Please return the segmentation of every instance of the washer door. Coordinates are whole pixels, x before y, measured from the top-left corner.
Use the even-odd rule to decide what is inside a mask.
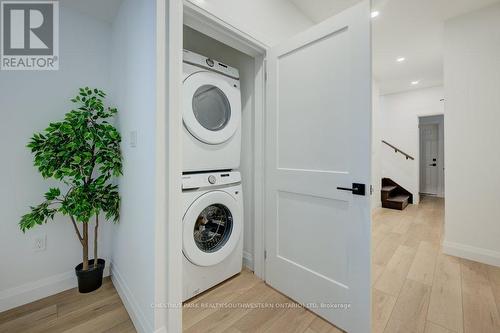
[[[242,230],[242,221],[241,210],[238,203],[232,196],[225,192],[219,191],[213,191],[205,194],[198,198],[188,209],[183,220],[183,253],[192,263],[201,266],[210,266],[218,264],[230,255],[238,244]]]
[[[220,144],[225,142],[233,136],[241,122],[241,97],[239,89],[233,86],[218,74],[210,72],[203,71],[192,74],[184,80],[183,105],[183,120],[186,127],[191,134],[199,140],[208,144]]]

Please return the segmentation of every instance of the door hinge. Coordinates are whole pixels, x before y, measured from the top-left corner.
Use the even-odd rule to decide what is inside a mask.
[[[264,250],[264,258],[266,261],[267,257],[267,252],[268,251]]]
[[[374,189],[373,190],[373,185],[370,185],[370,195],[373,195]]]
[[[267,81],[268,76],[267,69],[267,60],[264,60],[264,79],[266,83]]]

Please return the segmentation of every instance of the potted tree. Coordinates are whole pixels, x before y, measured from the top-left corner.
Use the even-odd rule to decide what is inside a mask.
[[[99,217],[102,213],[107,220],[118,222],[120,199],[117,186],[111,181],[122,174],[122,160],[120,148],[121,137],[115,127],[107,121],[117,113],[117,108],[104,107],[105,94],[102,90],[86,88],[79,89],[79,94],[70,101],[76,104],[76,108],[67,113],[63,121],[53,123],[42,133],[35,133],[27,146],[34,155],[34,165],[45,179],[51,178],[61,182],[61,186],[50,188],[45,194],[45,200],[37,206],[31,207],[31,211],[22,217],[19,225],[22,232],[45,223],[59,213],[69,217],[82,248],[83,261],[75,267],[80,292],[85,293],[98,289],[101,285],[105,261],[98,258],[98,237]],[[94,250],[93,259],[89,261],[89,223],[94,219]]]

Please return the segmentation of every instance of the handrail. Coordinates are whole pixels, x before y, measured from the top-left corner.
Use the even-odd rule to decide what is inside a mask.
[[[391,144],[384,140],[382,140],[382,144],[383,143],[394,149],[396,153],[400,153],[405,156],[408,161],[408,159],[415,160],[413,159],[415,158],[408,154]]]

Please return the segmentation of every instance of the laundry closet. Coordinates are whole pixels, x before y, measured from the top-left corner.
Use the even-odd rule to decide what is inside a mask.
[[[184,233],[183,238],[183,300],[189,299],[240,272],[242,266],[253,270],[254,170],[254,114],[255,59],[184,24],[183,31],[183,173],[182,181],[185,209],[183,222]],[[190,230],[194,230],[192,234],[194,245],[189,238]],[[214,196],[227,193],[227,198]],[[207,195],[214,195],[213,200],[207,200]]]

